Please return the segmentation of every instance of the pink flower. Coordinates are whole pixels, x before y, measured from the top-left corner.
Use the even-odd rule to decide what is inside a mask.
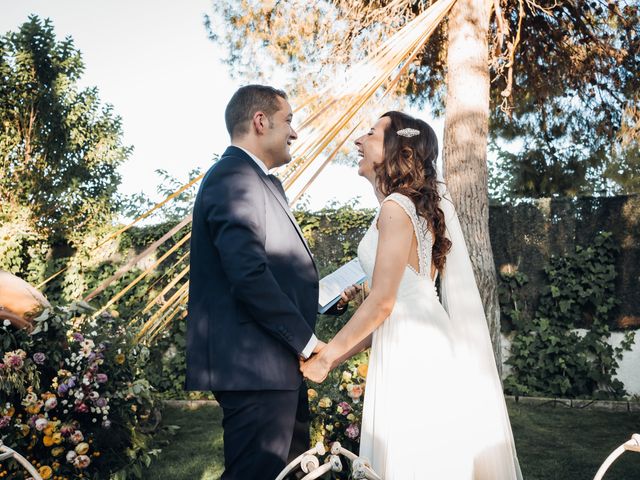
[[[10,425],[11,417],[7,416],[3,416],[1,417],[0,418],[0,428],[5,428]]]
[[[56,408],[57,404],[57,399],[54,397],[49,397],[45,402],[44,406],[46,411],[52,410],[52,409]]]
[[[66,437],[72,435],[75,431],[76,429],[74,425],[70,424],[63,424],[61,428],[60,429],[60,433],[64,436]]]
[[[337,412],[345,416],[349,414],[352,410],[351,406],[346,402],[340,402],[337,406]]]
[[[18,369],[22,367],[24,363],[23,359],[19,356],[14,354],[10,354],[8,358],[8,360],[7,364],[11,367],[15,369]]]
[[[82,403],[78,403],[74,408],[75,411],[81,413],[86,413],[89,411],[89,407],[86,404]]]
[[[38,431],[42,431],[43,430],[47,427],[48,423],[48,420],[44,418],[38,418],[35,422],[35,427]]]
[[[71,434],[70,439],[73,444],[77,444],[83,441],[84,439],[83,433],[79,430],[76,430]]]
[[[358,438],[360,432],[359,431],[359,427],[355,424],[351,424],[346,428],[345,432],[346,436],[351,439],[355,439]]]
[[[98,383],[105,383],[108,381],[108,377],[106,374],[102,373],[98,373],[96,376],[96,379]]]
[[[91,462],[90,461],[89,457],[86,455],[78,455],[73,461],[73,465],[78,468],[82,469],[88,467]]]

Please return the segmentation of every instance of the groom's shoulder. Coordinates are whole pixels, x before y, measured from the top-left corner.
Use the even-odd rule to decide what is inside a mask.
[[[257,176],[255,173],[255,169],[251,166],[251,161],[247,154],[238,148],[233,147],[229,147],[220,158],[209,170],[206,175],[206,180],[212,181],[220,177],[225,177],[229,175],[238,174]]]

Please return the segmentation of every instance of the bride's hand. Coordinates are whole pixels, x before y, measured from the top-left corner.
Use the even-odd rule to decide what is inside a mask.
[[[331,369],[331,363],[322,352],[312,356],[308,361],[301,362],[300,370],[305,378],[315,383],[322,383],[326,378]]]

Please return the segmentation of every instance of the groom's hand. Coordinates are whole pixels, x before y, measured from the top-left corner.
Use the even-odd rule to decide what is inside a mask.
[[[299,359],[300,370],[302,371],[302,366],[308,361],[321,351],[321,350],[325,348],[327,344],[324,342],[320,340],[318,340],[316,345],[311,355],[308,359],[303,358],[305,357],[300,356]]]
[[[331,369],[331,363],[321,351],[317,354],[314,354],[310,359],[300,364],[300,370],[305,378],[315,383],[322,383],[326,378]]]

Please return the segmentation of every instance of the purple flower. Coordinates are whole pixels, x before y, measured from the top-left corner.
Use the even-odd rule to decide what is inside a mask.
[[[66,382],[68,386],[68,388],[72,388],[76,386],[76,382],[77,378],[75,376],[70,378]]]
[[[99,397],[95,402],[95,404],[96,406],[101,408],[106,406],[107,404],[107,400],[103,397]]]
[[[3,416],[1,417],[0,418],[0,428],[4,428],[10,425],[11,417],[7,416]]]
[[[341,415],[347,416],[352,410],[351,406],[346,402],[341,402],[337,405],[337,409],[338,413],[343,414]]]
[[[96,354],[93,352],[91,352],[87,358],[87,359],[89,363],[94,362],[96,358]]]
[[[80,333],[77,332],[72,334],[72,337],[75,341],[82,342],[84,339],[83,335]]]
[[[345,431],[346,436],[351,439],[357,439],[360,433],[357,424],[350,424]]]
[[[96,376],[96,379],[98,383],[105,383],[108,381],[108,377],[106,374],[102,373],[98,373]]]
[[[42,365],[44,362],[46,358],[45,354],[41,352],[36,352],[32,357],[35,363],[39,365]]]
[[[63,383],[59,385],[57,390],[59,395],[63,396],[64,395],[68,392],[69,388],[69,386],[65,383]]]

